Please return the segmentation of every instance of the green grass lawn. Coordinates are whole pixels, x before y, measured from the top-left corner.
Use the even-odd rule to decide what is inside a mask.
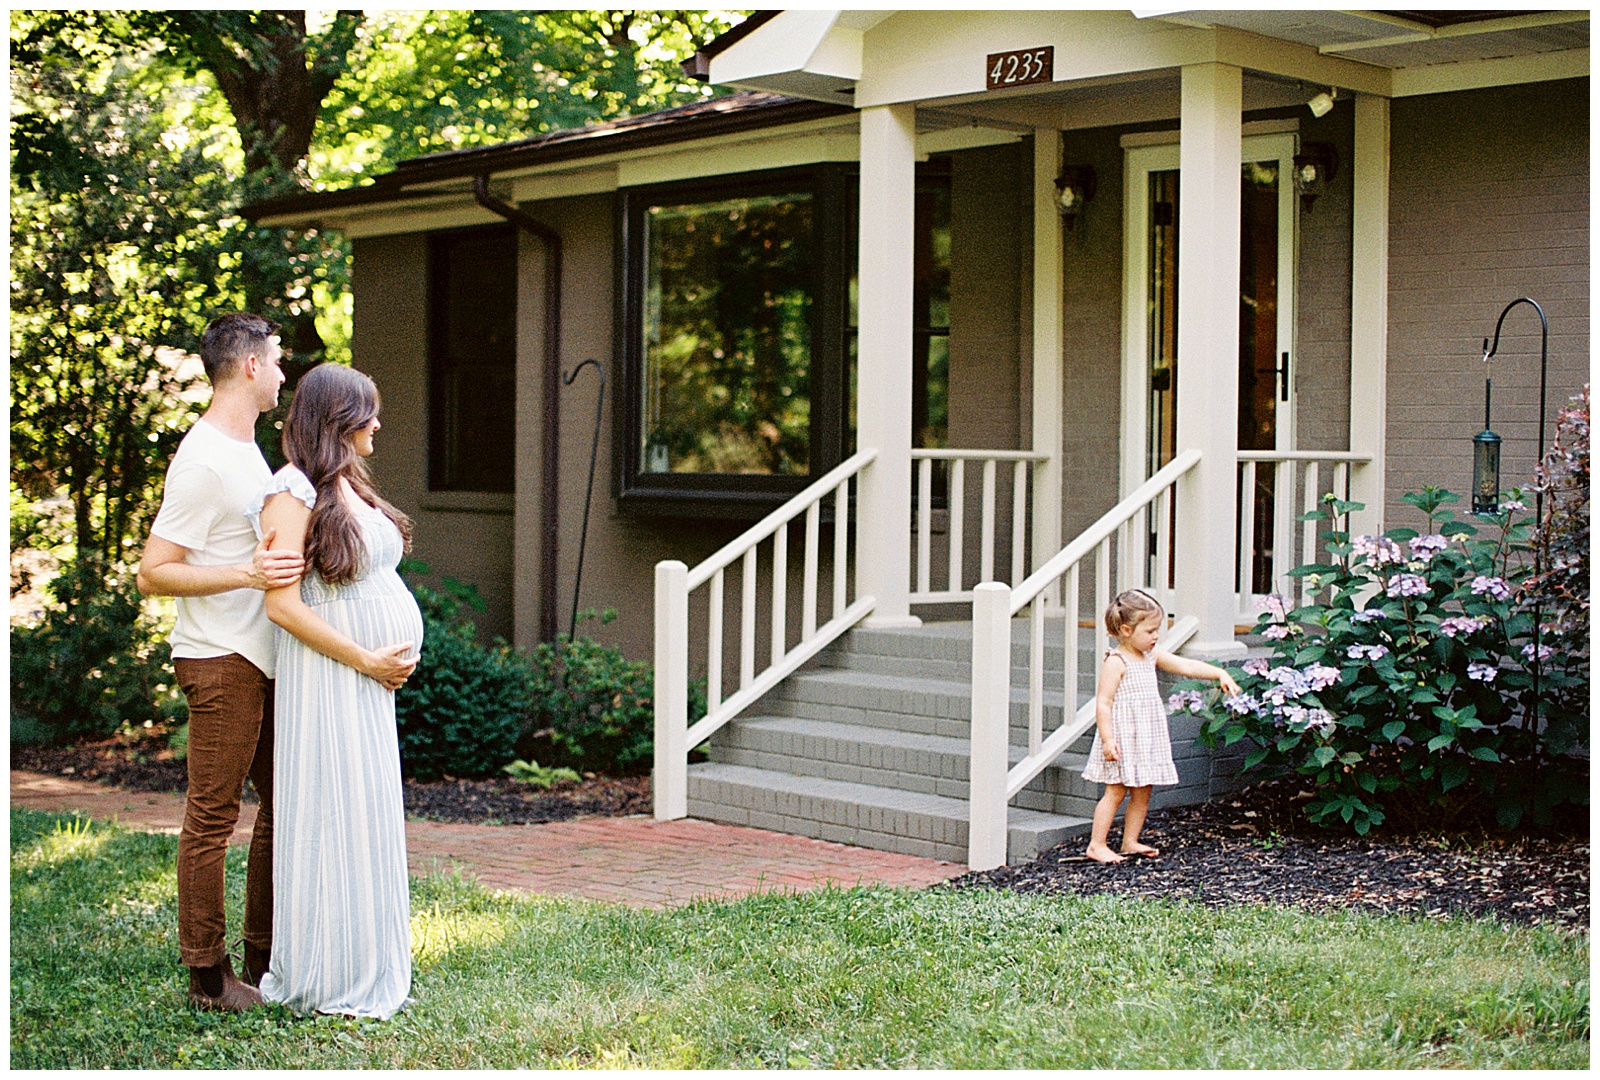
[[[1351,915],[1316,916],[1275,909],[1210,910],[1187,904],[1102,898],[1042,898],[987,891],[829,890],[800,895],[767,895],[653,913],[573,900],[491,893],[458,878],[439,876],[413,881],[414,1006],[387,1023],[299,1017],[277,1007],[238,1017],[196,1013],[183,1006],[184,978],[176,957],[175,838],[15,809],[11,813],[11,1067],[16,1068],[143,1068],[882,1067],[1097,1068],[1587,1067],[1589,1063],[1589,952],[1587,936],[1479,922]],[[240,919],[243,849],[229,856],[230,926]]]

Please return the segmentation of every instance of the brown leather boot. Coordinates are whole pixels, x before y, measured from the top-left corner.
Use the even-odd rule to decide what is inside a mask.
[[[234,974],[230,958],[224,956],[220,966],[222,970],[222,989],[219,995],[213,996],[206,993],[197,970],[191,967],[188,1001],[194,1007],[206,1010],[234,1012],[243,1012],[263,1005],[264,1001],[257,990],[243,982]]]
[[[240,977],[241,981],[253,987],[259,987],[261,978],[270,968],[270,948],[260,948],[245,940],[242,950],[242,961],[243,971]]]

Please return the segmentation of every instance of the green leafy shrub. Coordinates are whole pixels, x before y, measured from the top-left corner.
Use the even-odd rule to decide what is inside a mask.
[[[619,647],[580,636],[571,641],[563,634],[555,642],[538,644],[529,654],[529,694],[544,725],[535,735],[548,739],[559,763],[590,771],[639,772],[649,768],[653,758],[654,709],[652,664],[644,661],[628,661]],[[703,684],[690,685],[690,723],[706,713]],[[616,617],[616,612],[608,610],[597,616],[603,625]],[[593,610],[581,613],[585,620],[597,617]]]
[[[1259,624],[1274,653],[1243,664],[1240,695],[1227,698],[1192,681],[1180,684],[1170,704],[1202,717],[1201,738],[1212,746],[1248,739],[1257,745],[1245,758],[1245,769],[1264,764],[1298,773],[1314,786],[1307,809],[1312,819],[1325,824],[1344,822],[1361,834],[1397,813],[1410,824],[1454,824],[1492,809],[1502,827],[1514,827],[1527,815],[1544,824],[1558,803],[1586,801],[1586,768],[1568,754],[1586,742],[1587,715],[1560,703],[1581,695],[1571,668],[1554,663],[1548,644],[1535,651],[1532,618],[1514,593],[1526,576],[1528,523],[1515,519],[1524,508],[1513,492],[1489,536],[1443,507],[1458,497],[1437,488],[1404,497],[1428,516],[1428,533],[1403,528],[1353,539],[1337,528],[1325,534],[1334,563],[1299,566],[1291,574],[1308,582],[1319,601],[1293,608],[1283,597],[1269,597]],[[1359,505],[1329,498],[1309,518],[1333,523]],[[1541,665],[1538,699],[1534,689],[1536,663]]]
[[[79,737],[104,737],[115,732],[125,723],[138,725],[147,720],[164,725],[188,714],[176,682],[161,626],[147,611],[127,566],[104,570],[93,559],[69,561],[45,588],[51,599],[37,624],[10,627],[10,684],[14,742],[63,742]]]
[[[395,696],[403,774],[428,781],[442,776],[481,777],[495,774],[516,756],[516,743],[532,717],[524,660],[501,640],[488,645],[476,641],[476,629],[464,609],[483,610],[484,603],[474,588],[447,578],[438,590],[414,582],[410,586],[423,615],[424,640],[417,668]],[[401,568],[405,572],[427,573],[427,567],[411,561]]]
[[[537,761],[526,761],[519,759],[506,764],[502,771],[516,781],[541,789],[547,789],[557,782],[581,780],[580,774],[574,770],[566,767],[552,767],[539,765]]]

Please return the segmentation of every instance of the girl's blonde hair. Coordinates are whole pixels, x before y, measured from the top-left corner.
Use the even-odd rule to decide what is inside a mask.
[[[1163,614],[1163,609],[1159,602],[1142,590],[1134,589],[1125,591],[1118,595],[1106,609],[1104,621],[1109,634],[1113,637],[1120,637],[1121,628],[1125,626],[1133,626],[1146,615],[1153,613],[1159,615]]]

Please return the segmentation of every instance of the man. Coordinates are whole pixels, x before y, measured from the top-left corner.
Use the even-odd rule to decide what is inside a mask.
[[[176,624],[170,638],[178,682],[189,702],[188,793],[178,852],[179,945],[182,962],[190,969],[188,1002],[200,1008],[239,1012],[263,1003],[255,985],[269,965],[272,927],[272,813],[274,628],[264,615],[264,590],[292,584],[303,574],[303,560],[295,552],[270,550],[272,534],[257,542],[247,511],[272,474],[253,436],[256,418],[276,405],[283,378],[277,323],[249,313],[230,313],[211,321],[203,336],[201,357],[214,393],[209,407],[183,439],[167,472],[163,501],[143,553],[136,584],[145,596],[176,596]],[[235,975],[225,947],[224,866],[228,841],[237,822],[244,780],[248,774],[260,800],[249,851],[244,929],[244,979]]]

